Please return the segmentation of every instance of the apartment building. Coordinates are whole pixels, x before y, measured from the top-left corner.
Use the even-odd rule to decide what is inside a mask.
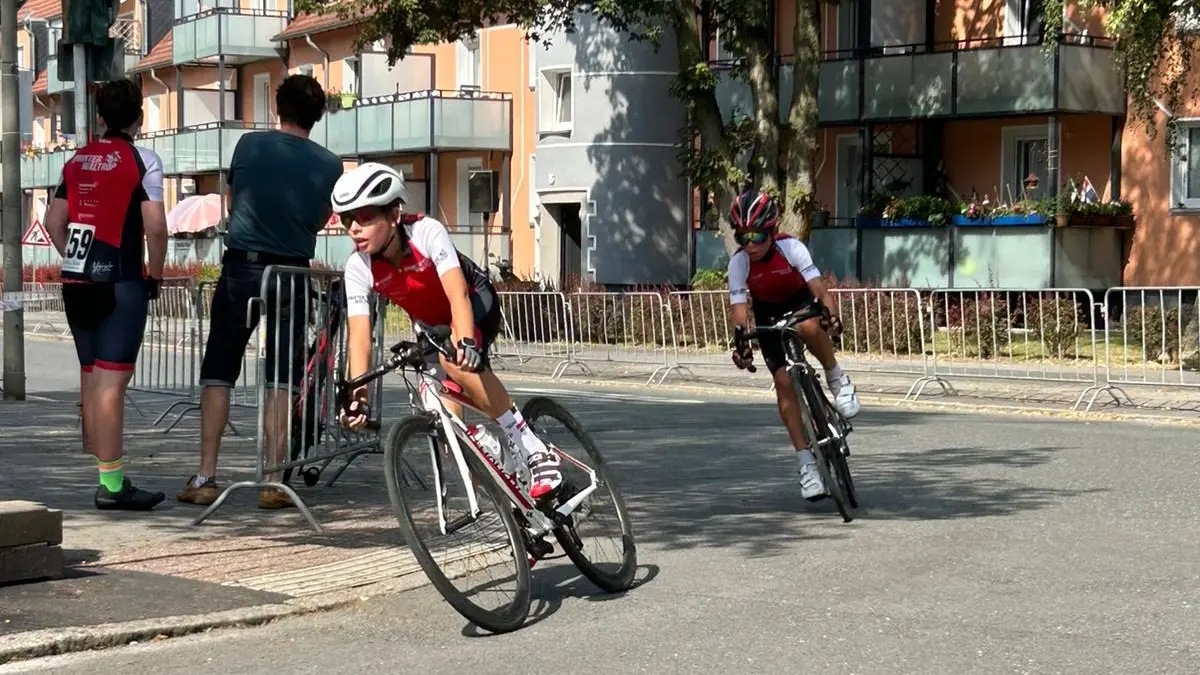
[[[426,212],[446,223],[461,250],[482,263],[488,255],[512,260],[517,274],[533,274],[528,167],[532,149],[532,97],[523,66],[529,51],[523,32],[514,26],[491,26],[459,44],[422,45],[389,69],[381,44],[356,47],[357,28],[333,16],[292,15],[289,2],[220,0],[211,5],[199,0],[146,0],[142,20],[148,28],[140,56],[126,71],[141,80],[145,97],[145,118],[140,143],[157,151],[165,165],[168,210],[188,195],[223,194],[234,147],[245,132],[277,126],[273,91],[287,74],[306,73],[320,80],[331,95],[331,106],[310,137],[342,157],[348,167],[367,160],[388,163],[407,176],[411,209]],[[468,212],[467,172],[484,167],[499,172],[500,209],[485,226],[483,215]],[[31,156],[23,162],[23,184],[36,201],[56,181],[70,148]],[[215,229],[172,239],[172,259],[218,260],[220,245]],[[352,248],[339,225],[329,223],[318,254],[334,265],[342,264]],[[30,11],[48,16],[61,11],[55,6]]]
[[[295,16],[281,0],[219,0],[211,6],[196,0],[147,0],[121,4],[123,18],[138,25],[140,52],[129,71],[142,80],[147,101],[143,141],[162,155],[168,171],[168,207],[190,194],[221,193],[233,148],[242,133],[275,125],[272,90],[287,73],[309,72],[340,99],[313,132],[313,138],[343,157],[348,167],[365,160],[389,162],[407,174],[414,206],[444,221],[466,254],[483,261],[484,223],[467,208],[466,172],[482,166],[500,171],[502,207],[488,225],[487,251],[512,259],[516,272],[566,287],[581,277],[610,285],[685,283],[695,268],[721,265],[724,251],[718,237],[702,229],[706,207],[681,172],[675,149],[686,120],[683,107],[668,94],[678,61],[669,35],[657,51],[581,16],[575,33],[549,35],[548,44],[528,44],[516,26],[491,26],[465,42],[420,46],[390,69],[379,45],[355,47],[356,27],[331,16]],[[1110,287],[1118,284],[1200,284],[1195,255],[1200,230],[1200,149],[1200,102],[1170,113],[1181,120],[1183,147],[1168,155],[1163,144],[1164,112],[1154,138],[1131,120],[1100,13],[1084,14],[1068,5],[1064,35],[1045,35],[1034,0],[850,0],[822,5],[823,59],[820,69],[818,199],[831,218],[810,240],[820,266],[841,276],[929,287]],[[962,202],[977,194],[993,203],[1048,197],[1052,186],[1085,176],[1102,200],[1124,199],[1135,206],[1136,227],[1060,227],[1041,222],[940,228],[871,226],[860,217],[881,190],[904,196],[940,193]],[[57,82],[51,60],[57,0],[29,0],[23,9],[22,65],[33,70],[31,143],[45,145],[62,138],[70,84]],[[71,150],[57,150],[25,158],[23,172],[33,219]],[[789,100],[794,0],[779,0],[775,22],[782,103]],[[717,94],[725,115],[752,108],[747,85],[723,77]],[[339,265],[350,246],[332,225],[320,255]],[[215,237],[177,241],[182,256],[212,257]],[[718,35],[710,31],[709,57],[718,70],[731,63]]]

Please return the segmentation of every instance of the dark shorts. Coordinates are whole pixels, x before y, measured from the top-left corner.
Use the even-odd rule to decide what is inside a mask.
[[[755,324],[761,326],[775,323],[784,315],[790,312],[805,310],[817,303],[817,298],[808,291],[783,303],[754,303],[754,316]],[[769,372],[773,375],[779,370],[787,365],[782,333],[772,332],[759,337],[758,344],[763,360]]]
[[[112,283],[63,283],[64,308],[82,370],[88,373],[94,368],[121,371],[133,371],[141,347],[148,310],[147,289],[141,279]]]
[[[212,298],[208,336],[200,372],[200,386],[234,387],[240,375],[250,338],[257,329],[261,314],[265,316],[265,382],[268,387],[298,387],[303,374],[302,360],[304,356],[308,317],[307,305],[315,296],[305,290],[310,278],[301,275],[285,274],[273,277],[269,284],[265,308],[260,313],[257,302],[249,318],[247,312],[250,301],[261,296],[262,283],[267,264],[233,262],[227,260],[224,264]]]
[[[491,288],[478,290],[470,296],[472,305],[475,328],[474,338],[482,353],[481,366],[481,372],[490,368],[490,349],[500,333],[503,323],[503,318],[498,296]],[[436,353],[427,360],[431,363],[436,363],[439,357]]]

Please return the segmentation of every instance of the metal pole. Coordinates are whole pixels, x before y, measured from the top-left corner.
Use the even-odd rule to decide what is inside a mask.
[[[3,243],[4,271],[4,289],[8,292],[19,292],[23,289],[22,234],[22,191],[20,185],[19,118],[19,98],[17,64],[17,11],[16,0],[0,0],[0,106],[3,110],[0,122],[0,166],[4,180],[0,186],[0,233]],[[4,398],[21,401],[26,399],[23,308],[4,311],[3,328],[4,355],[3,378]]]
[[[86,65],[87,53],[86,45],[81,44],[73,44],[73,53],[74,89],[76,147],[81,147],[88,142],[89,119],[88,114],[89,108],[88,104],[87,71]]]

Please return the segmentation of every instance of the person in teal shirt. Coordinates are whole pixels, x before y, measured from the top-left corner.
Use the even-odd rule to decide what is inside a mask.
[[[239,377],[246,347],[259,319],[257,311],[247,319],[248,302],[260,296],[265,269],[271,265],[308,267],[315,252],[316,238],[331,215],[330,197],[334,184],[344,170],[339,157],[308,138],[312,128],[325,112],[325,92],[313,77],[294,74],[285,79],[276,91],[276,107],[281,129],[250,132],[240,138],[230,164],[230,213],[221,273],[212,299],[210,330],[200,371],[202,428],[200,468],[177,496],[178,501],[208,506],[221,494],[215,477],[221,437],[228,420],[231,391]],[[270,283],[266,304],[265,385],[268,389],[265,402],[266,436],[269,466],[283,462],[287,432],[284,423],[275,424],[277,405],[287,405],[290,391],[298,387],[303,373],[302,359],[307,323],[303,278],[290,274]],[[279,508],[294,506],[285,493],[265,489],[259,496],[260,508]]]

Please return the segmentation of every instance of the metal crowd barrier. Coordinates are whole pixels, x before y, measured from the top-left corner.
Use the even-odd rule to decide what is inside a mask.
[[[366,427],[357,432],[344,428],[338,421],[340,406],[336,384],[344,375],[347,357],[346,301],[340,272],[274,265],[266,267],[260,292],[247,309],[248,319],[257,311],[261,323],[274,322],[273,341],[257,360],[254,394],[257,403],[256,478],[232,483],[193,522],[199,525],[221,507],[232,492],[248,488],[272,488],[284,492],[316,532],[322,530],[301,498],[281,477],[281,473],[319,466],[322,471],[335,459],[344,458],[343,464],[327,484],[331,486],[353,461],[364,454],[380,451],[380,430],[383,405],[383,380],[377,380],[371,387],[371,417]],[[372,361],[379,362],[384,338],[386,313],[376,312]],[[267,379],[268,349],[274,365],[272,376]],[[293,321],[304,326],[300,338],[296,336]],[[299,372],[288,378],[298,364]]]

